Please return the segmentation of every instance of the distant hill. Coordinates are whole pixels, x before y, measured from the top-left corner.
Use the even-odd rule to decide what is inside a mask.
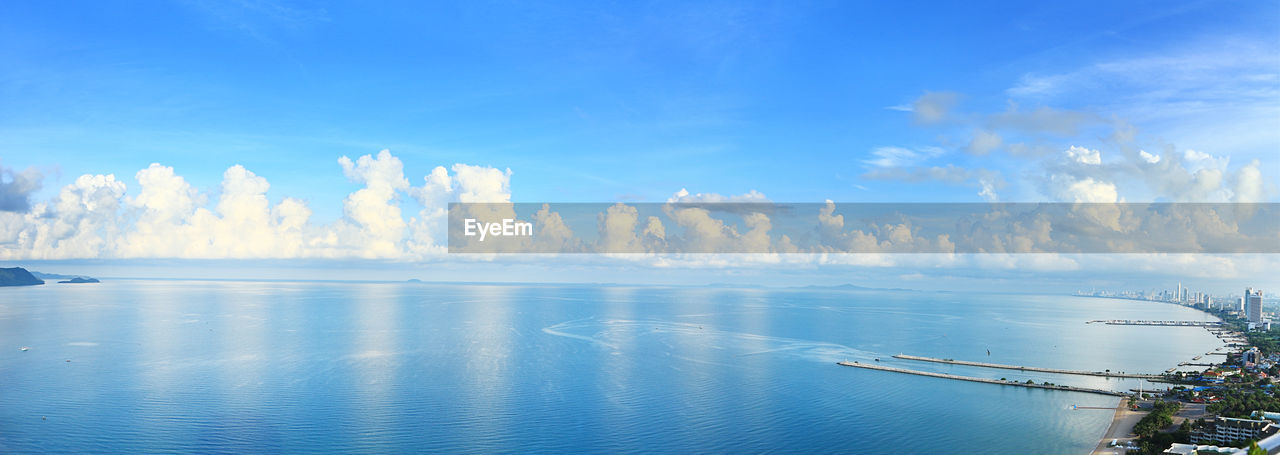
[[[89,283],[100,283],[99,279],[88,277],[90,278],[76,277],[69,280],[61,281],[57,283],[63,284],[68,283],[72,284]]]
[[[11,268],[0,268],[0,286],[16,286],[39,285],[45,284],[43,280],[37,278],[24,268],[17,267]]]
[[[51,273],[46,273],[34,270],[31,270],[30,273],[34,276],[39,279],[46,280],[63,280],[75,278],[85,276],[79,275],[70,275]]]

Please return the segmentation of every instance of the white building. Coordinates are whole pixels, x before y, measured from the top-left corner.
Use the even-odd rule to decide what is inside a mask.
[[[1267,420],[1259,420],[1218,417],[1212,421],[1211,426],[1201,431],[1196,431],[1191,434],[1192,443],[1213,442],[1223,444],[1248,440],[1258,440],[1262,436],[1269,435],[1275,432],[1275,428],[1271,426],[1271,422]]]
[[[1246,316],[1249,322],[1257,323],[1262,321],[1262,299],[1263,295],[1261,290],[1254,290],[1248,287],[1242,300],[1244,304]]]
[[[1247,453],[1247,450],[1229,447],[1221,447],[1210,445],[1199,445],[1191,444],[1173,443],[1171,447],[1165,450],[1162,454],[1169,455],[1198,455],[1221,454],[1242,454]]]

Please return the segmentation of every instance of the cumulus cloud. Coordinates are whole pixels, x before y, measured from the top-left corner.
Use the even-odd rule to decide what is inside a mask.
[[[83,175],[48,201],[32,204],[26,212],[0,211],[0,259],[22,259],[171,257],[176,258],[373,258],[414,261],[444,252],[444,225],[450,202],[488,203],[467,210],[487,210],[486,215],[516,218],[511,202],[511,170],[465,164],[437,167],[411,185],[402,162],[388,151],[353,158],[343,157],[336,161],[346,178],[361,186],[341,201],[343,218],[326,225],[312,224],[309,205],[298,198],[269,198],[270,182],[239,164],[226,168],[218,190],[203,194],[174,169],[158,163],[136,172],[132,189],[113,175]],[[691,193],[685,188],[668,198],[664,220],[620,203],[601,210],[594,226],[576,226],[584,233],[596,229],[599,237],[583,242],[566,219],[546,206],[534,214],[522,212],[535,226],[535,239],[516,247],[548,252],[606,251],[650,254],[659,250],[686,253],[768,252],[746,261],[777,262],[776,253],[832,254],[851,251],[867,253],[935,252],[980,246],[984,252],[1051,251],[1062,232],[1054,232],[1043,220],[1032,217],[974,222],[965,236],[943,234],[908,219],[848,220],[831,204],[803,218],[813,229],[793,239],[774,230],[796,233],[789,224],[797,220],[752,205],[770,200],[755,190],[742,194]],[[1232,170],[1227,159],[1202,152],[1162,152],[1174,159],[1148,160],[1131,150],[1103,163],[1100,150],[1074,146],[1056,154],[1043,191],[1053,200],[1088,203],[1125,201],[1121,183],[1126,175],[1165,176],[1161,184],[1211,196],[1215,201],[1265,201],[1269,190],[1258,161]],[[947,166],[929,167],[877,167],[863,177],[917,181],[940,181],[971,187],[982,199],[996,201],[1005,183],[998,171]],[[1139,226],[1123,212],[1102,207],[1076,214],[1083,226],[1075,229],[1125,232],[1126,226]],[[1167,222],[1232,232],[1234,220],[1188,215]],[[402,207],[407,195],[422,209],[412,216]],[[696,205],[706,203],[742,203],[735,210]],[[827,258],[818,260],[841,264],[850,258]],[[883,260],[866,256],[855,260],[876,262]]]
[[[1059,200],[1081,203],[1107,203],[1118,202],[1119,198],[1116,186],[1112,183],[1100,181],[1090,178],[1086,178],[1066,183],[1059,192],[1058,197]]]
[[[1099,151],[1077,146],[1072,146],[1066,151],[1066,155],[1072,160],[1080,164],[1093,165],[1097,165],[1101,164],[1101,156]]]
[[[1254,160],[1247,165],[1238,170],[1235,176],[1235,181],[1233,189],[1232,202],[1252,203],[1265,201],[1266,190],[1260,167],[1260,161]]]
[[[1144,150],[1140,150],[1139,155],[1144,162],[1151,164],[1155,164],[1159,163],[1161,159],[1160,155],[1157,155],[1149,153]]]
[[[325,226],[310,223],[311,209],[300,199],[285,197],[273,204],[268,197],[269,181],[238,164],[226,169],[216,195],[202,194],[172,167],[155,163],[135,173],[137,195],[127,195],[128,186],[113,175],[85,175],[63,188],[54,200],[31,205],[26,212],[0,211],[0,259],[117,258],[363,258],[412,259],[443,252],[444,222],[448,202],[510,202],[510,171],[455,163],[452,173],[440,166],[424,177],[422,186],[412,187],[404,175],[402,162],[388,151],[353,158],[339,157],[338,166],[349,180],[363,186],[342,200],[343,218]],[[423,207],[417,216],[405,221],[400,199],[407,194]],[[28,192],[32,181],[13,179],[8,181]],[[23,179],[37,175],[30,172],[23,174]]]
[[[344,155],[338,161],[349,180],[359,183],[365,183],[365,187],[351,194],[344,200],[343,207],[344,218],[334,228],[338,233],[331,238],[340,241],[327,244],[331,247],[350,250],[365,258],[393,258],[401,254],[400,244],[406,233],[407,224],[403,218],[397,199],[400,192],[409,189],[409,183],[403,174],[403,163],[386,149],[376,156],[364,155],[354,162]]]
[[[118,214],[127,187],[112,175],[83,175],[62,189],[52,201],[34,205],[29,213],[0,212],[0,259],[54,259],[99,257],[118,236],[120,230]]]
[[[494,204],[489,206],[469,206],[464,210],[482,210],[488,213],[458,214],[463,217],[506,218],[516,219],[515,214],[506,203],[511,202],[510,181],[512,173],[511,169],[501,170],[491,167],[456,163],[449,170],[442,166],[435,167],[423,180],[423,186],[410,188],[407,192],[422,208],[416,216],[409,221],[411,236],[407,246],[412,256],[419,257],[444,252],[448,204],[456,202]]]
[[[0,211],[15,212],[26,212],[31,208],[30,200],[31,194],[40,189],[43,176],[38,169],[31,167],[17,173],[12,169],[0,165]]]

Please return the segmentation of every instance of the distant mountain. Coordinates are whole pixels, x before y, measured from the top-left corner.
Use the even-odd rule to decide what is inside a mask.
[[[89,278],[76,277],[69,280],[61,281],[57,283],[63,284],[68,283],[72,284],[89,283],[100,283],[99,279],[88,277]]]
[[[84,276],[78,275],[66,275],[62,274],[46,273],[38,271],[33,270],[29,272],[34,276],[39,279],[48,280],[62,280],[75,278]]]
[[[37,278],[24,268],[17,267],[11,268],[0,268],[0,286],[16,286],[39,285],[45,284],[43,280]]]

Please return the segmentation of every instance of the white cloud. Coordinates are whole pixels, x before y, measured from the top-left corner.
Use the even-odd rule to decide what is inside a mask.
[[[910,111],[913,112],[915,121],[922,124],[930,124],[939,123],[947,119],[950,112],[960,98],[958,94],[951,92],[927,92],[912,103]]]
[[[863,178],[879,180],[899,180],[907,182],[940,182],[955,185],[959,185],[978,189],[977,195],[987,201],[994,201],[999,199],[998,192],[1007,185],[1000,173],[992,170],[977,168],[965,168],[949,164],[944,166],[901,168],[889,168],[875,169],[862,175]]]
[[[413,257],[444,253],[448,204],[452,202],[475,203],[505,203],[511,200],[510,183],[511,169],[501,170],[490,167],[456,163],[451,167],[453,175],[443,166],[436,166],[429,175],[423,177],[423,186],[410,188],[408,192],[422,207],[417,216],[409,221],[410,235],[407,248]],[[510,207],[496,206],[490,209],[508,211]],[[514,218],[514,213],[508,213],[497,218],[507,217]],[[472,207],[471,210],[482,210],[482,207]]]
[[[38,169],[31,167],[17,173],[12,169],[0,165],[0,211],[19,212],[27,212],[30,208],[30,195],[41,188],[43,176]]]
[[[349,249],[366,258],[393,258],[401,254],[400,244],[406,233],[407,224],[403,218],[397,200],[398,192],[409,189],[408,181],[403,174],[403,163],[384,149],[375,157],[368,155],[361,156],[355,163],[344,155],[338,161],[346,176],[354,182],[365,183],[365,187],[351,194],[344,200],[343,211],[345,218],[335,226],[333,239],[338,241],[329,246]]]
[[[1156,155],[1149,153],[1144,150],[1140,150],[1139,153],[1140,157],[1146,162],[1150,164],[1155,164],[1159,163],[1161,159],[1160,155]]]
[[[1255,160],[1238,170],[1235,179],[1235,184],[1233,190],[1232,202],[1243,202],[1247,203],[1262,202],[1266,201],[1266,190],[1260,169],[1260,165],[1259,161]]]
[[[1072,146],[1066,151],[1066,155],[1072,160],[1078,163],[1089,165],[1097,165],[1101,164],[1101,157],[1099,151],[1077,146]]]
[[[1206,169],[1226,169],[1229,163],[1229,158],[1214,156],[1210,154],[1189,149],[1184,151],[1184,163],[1188,171],[1195,172]]]
[[[156,163],[136,173],[138,195],[126,195],[126,185],[111,175],[85,175],[63,188],[54,200],[32,206],[28,214],[0,210],[0,259],[110,258],[365,258],[410,259],[443,253],[444,221],[448,202],[510,202],[510,171],[455,163],[453,175],[440,166],[424,177],[422,187],[411,187],[403,174],[403,163],[387,150],[375,154],[337,160],[346,178],[364,185],[342,201],[344,218],[325,226],[310,225],[311,210],[303,200],[285,197],[273,206],[267,196],[269,181],[238,164],[225,170],[215,205],[207,207],[208,195],[202,194],[172,168]],[[401,195],[410,195],[423,207],[418,216],[405,221],[400,205]]]
[[[1003,143],[1002,137],[998,134],[988,130],[980,129],[974,132],[973,137],[965,149],[975,155],[981,156],[986,155],[1000,147]]]
[[[1036,102],[1086,106],[1144,125],[1144,129],[1157,136],[1178,138],[1181,143],[1242,157],[1261,157],[1273,153],[1280,134],[1274,120],[1280,115],[1280,105],[1275,102],[1280,93],[1280,55],[1275,52],[1272,37],[1263,40],[1244,38],[1238,35],[1210,34],[1175,40],[1168,46],[1147,50],[1139,54],[1119,55],[1070,67],[1057,74],[1027,74],[1007,92],[1012,97]]]
[[[914,150],[900,147],[887,146],[874,148],[871,153],[873,157],[862,161],[866,164],[874,167],[887,168],[902,167],[914,165],[930,158],[936,157],[945,153],[943,149],[936,147],[923,147]]]
[[[667,199],[667,203],[758,203],[769,202],[769,199],[763,194],[755,190],[751,190],[740,195],[736,195],[726,196],[714,193],[705,193],[690,194],[687,189],[683,188]]]
[[[1111,183],[1098,181],[1091,178],[1084,179],[1070,183],[1060,197],[1060,199],[1075,202],[1098,203],[1110,203],[1119,202],[1119,196],[1115,185]]]
[[[113,175],[84,175],[62,189],[54,200],[47,203],[36,204],[29,213],[23,215],[10,212],[0,212],[0,227],[0,257],[7,259],[52,259],[100,257],[119,232],[117,213],[126,190],[125,184],[116,180]]]
[[[510,202],[511,197],[509,181],[512,173],[510,169],[503,171],[491,167],[460,164],[455,164],[452,168],[456,175],[458,201],[464,203],[487,203]]]

